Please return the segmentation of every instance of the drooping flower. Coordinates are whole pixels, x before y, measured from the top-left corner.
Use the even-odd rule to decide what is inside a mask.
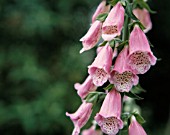
[[[129,135],[147,135],[142,126],[139,124],[134,116],[132,116],[131,120],[131,124],[130,124],[128,132],[129,132]]]
[[[91,76],[88,76],[84,82],[85,83],[79,84],[81,83],[76,83],[74,86],[77,91],[78,95],[83,99],[84,98],[88,95],[88,93],[96,90],[97,88],[93,83]]]
[[[102,22],[101,22],[97,20],[91,25],[91,26],[87,33],[86,34],[86,35],[81,38],[80,41],[82,41],[83,47],[80,51],[80,53],[85,52],[83,51],[89,50],[95,46],[99,40],[101,36],[101,34]]]
[[[128,66],[127,64],[128,60],[127,62],[128,52],[128,46],[125,46],[124,48],[119,54],[115,62],[114,67],[112,71],[109,79],[110,83],[114,84],[115,88],[120,92],[129,92],[131,89],[133,85],[137,85],[138,83],[139,78],[136,74],[135,75],[132,71]]]
[[[121,33],[122,28],[124,23],[124,12],[125,12],[123,7],[119,1],[111,10],[106,19],[104,23],[103,22],[102,31],[102,38],[107,41],[109,41],[113,39],[115,37],[120,35]]]
[[[143,31],[146,33],[150,30],[152,29],[152,24],[149,12],[145,9],[143,9],[137,8],[133,10],[134,15],[139,19],[146,29]]]
[[[112,59],[113,51],[111,47],[107,44],[102,48],[102,49],[97,55],[97,56],[94,61],[89,67],[88,65],[88,72],[92,78],[93,79],[93,83],[97,86],[102,86],[108,79],[110,74],[110,70],[112,63]]]
[[[151,65],[155,65],[156,63],[157,58],[154,56],[150,48],[150,46],[148,42],[147,38],[143,31],[140,29],[138,25],[136,25],[130,35],[129,44],[129,53],[128,60],[130,68],[132,69],[134,73],[139,74],[143,74],[147,72],[150,69]]]
[[[72,135],[78,135],[80,133],[80,129],[86,124],[90,117],[92,112],[92,108],[93,104],[91,103],[86,103],[84,100],[83,102],[76,112],[72,114],[70,114],[66,112],[66,115],[69,116],[72,121],[74,125],[74,131],[73,129]]]
[[[92,17],[92,23],[94,23],[98,15],[109,11],[110,9],[110,5],[106,6],[106,2],[107,1],[103,0],[99,5],[96,10]]]
[[[96,114],[95,119],[98,124],[101,128],[102,132],[103,132],[110,135],[115,135],[120,131],[118,130],[123,128],[123,123],[121,119],[120,120],[121,108],[121,96],[119,92],[118,92],[114,89],[112,89],[106,96],[103,103],[99,113]]]
[[[112,59],[113,59],[118,55],[118,51],[117,48],[118,44],[116,44],[114,50],[113,49],[113,54]],[[96,49],[97,54],[102,50],[103,46],[101,46]]]
[[[90,128],[82,131],[82,135],[102,135],[104,134],[100,131],[102,130],[95,130],[95,126],[91,126]]]

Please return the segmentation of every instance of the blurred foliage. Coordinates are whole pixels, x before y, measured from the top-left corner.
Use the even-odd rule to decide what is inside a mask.
[[[73,87],[75,82],[83,82],[87,74],[87,67],[92,61],[95,55],[94,49],[80,55],[79,51],[82,47],[79,41],[80,37],[85,33],[90,25],[91,20],[90,17],[99,3],[99,0],[49,0],[0,0],[0,135],[28,135],[32,134],[51,135],[55,134],[60,135],[69,135],[73,129],[73,125],[69,118],[65,116],[65,112],[75,112],[80,104],[81,101]],[[146,117],[151,115],[151,109],[146,106]],[[148,127],[153,123],[149,123]],[[149,131],[153,130],[152,127]]]

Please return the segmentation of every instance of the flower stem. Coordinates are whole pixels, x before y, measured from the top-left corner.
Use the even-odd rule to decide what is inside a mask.
[[[125,18],[123,30],[122,36],[122,40],[125,41],[129,39],[129,35],[130,33],[128,27],[129,24],[131,20],[129,16],[126,14],[125,13]],[[132,0],[127,0],[130,2],[132,2]]]

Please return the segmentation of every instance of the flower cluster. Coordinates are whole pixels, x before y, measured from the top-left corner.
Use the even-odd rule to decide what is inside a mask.
[[[89,94],[97,92],[97,88],[102,86],[107,83],[109,83],[107,91],[103,92],[106,95],[99,111],[94,118],[96,123],[92,127],[87,130],[83,131],[82,135],[98,135],[104,133],[110,135],[115,135],[125,126],[124,121],[121,117],[123,105],[122,107],[122,99],[125,94],[131,92],[131,89],[139,83],[139,79],[138,74],[143,74],[147,72],[153,64],[155,65],[157,58],[153,54],[150,47],[148,40],[145,34],[148,31],[152,28],[152,24],[150,19],[149,12],[145,9],[134,8],[131,14],[137,18],[137,24],[135,20],[131,19],[128,23],[132,22],[134,25],[132,26],[130,34],[127,39],[123,39],[123,34],[129,34],[121,29],[127,29],[128,24],[124,22],[125,14],[125,7],[130,5],[122,3],[121,0],[115,4],[108,5],[105,0],[104,0],[98,5],[97,9],[92,17],[92,24],[87,33],[81,39],[83,47],[80,51],[80,53],[91,49],[96,46],[101,38],[103,39],[103,42],[98,45],[97,51],[97,55],[92,64],[88,66],[88,76],[86,80],[81,84],[77,82],[74,86],[78,94],[82,100],[82,104],[76,112],[72,114],[66,113],[70,118],[73,122],[75,127],[71,135],[77,135],[80,133],[80,129],[86,124],[89,119],[91,115],[93,106],[95,106],[95,103],[87,100]],[[146,135],[146,133],[135,117],[132,113],[129,118],[132,122],[128,125],[129,129],[129,135]],[[104,20],[100,20],[99,16],[103,16],[106,15]],[[95,130],[96,124],[99,126],[101,130]],[[145,27],[144,31],[141,27],[141,25]],[[111,5],[114,7],[111,9]],[[129,18],[131,17],[125,16]]]

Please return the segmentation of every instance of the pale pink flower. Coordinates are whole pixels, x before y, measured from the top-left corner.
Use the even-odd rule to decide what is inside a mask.
[[[145,9],[144,9],[137,8],[133,10],[134,15],[139,19],[146,29],[143,31],[146,33],[150,30],[152,29],[152,22],[151,21],[149,12]]]
[[[139,124],[134,116],[132,116],[131,120],[131,124],[130,124],[128,132],[129,132],[129,135],[147,135],[142,126]]]
[[[130,68],[132,69],[134,73],[139,74],[143,74],[149,70],[151,66],[151,65],[155,65],[156,63],[157,58],[154,56],[150,48],[150,46],[148,42],[147,38],[144,33],[139,27],[140,26],[136,25],[130,35],[129,44],[129,53],[128,60]]]
[[[89,50],[95,46],[99,40],[101,36],[101,34],[102,22],[101,22],[97,20],[91,25],[91,26],[87,33],[86,34],[86,35],[81,38],[80,41],[82,41],[83,47],[80,51],[80,53],[85,52],[83,51]]]
[[[95,91],[97,88],[93,83],[91,76],[88,76],[84,82],[85,83],[79,84],[81,83],[76,83],[74,86],[77,91],[78,94],[82,99],[86,97],[89,93],[90,92]]]
[[[89,67],[88,65],[88,72],[92,78],[93,79],[93,83],[97,86],[102,86],[108,79],[110,74],[110,70],[112,63],[112,59],[113,51],[111,47],[107,44],[102,48],[102,49],[97,55],[97,56],[94,61]]]
[[[102,130],[95,130],[95,126],[91,126],[90,128],[82,131],[82,135],[102,135],[104,134],[100,131]]]
[[[127,63],[128,63],[127,59],[128,55],[128,46],[125,46],[124,48],[119,54],[115,62],[114,67],[112,71],[109,79],[110,83],[114,84],[115,88],[120,92],[129,92],[131,89],[133,85],[137,85],[138,83],[139,77],[131,71],[132,70],[128,67]]]
[[[72,114],[70,114],[66,112],[66,115],[69,116],[72,121],[74,125],[74,131],[73,129],[72,135],[78,135],[80,133],[80,129],[86,124],[90,117],[92,112],[92,108],[93,104],[91,103],[86,103],[84,100],[83,102],[76,112]]]
[[[95,119],[98,124],[101,128],[102,132],[103,132],[110,135],[115,135],[119,132],[120,131],[118,130],[123,128],[123,122],[120,118],[121,112],[121,96],[119,92],[118,92],[114,89],[112,89],[106,96],[101,107],[100,112],[96,114]]]
[[[102,31],[102,38],[107,41],[109,41],[113,39],[115,37],[120,35],[121,33],[122,28],[124,23],[124,12],[125,12],[123,7],[119,1],[111,10],[106,19],[104,23],[103,22]]]
[[[106,6],[106,2],[107,1],[103,0],[99,5],[96,10],[92,17],[92,23],[94,23],[98,15],[109,11],[110,9],[110,5]]]
[[[112,59],[113,59],[117,56],[118,52],[117,48],[118,44],[116,44],[114,50],[113,49],[113,54]],[[96,49],[97,54],[102,50],[103,46],[101,46]]]

